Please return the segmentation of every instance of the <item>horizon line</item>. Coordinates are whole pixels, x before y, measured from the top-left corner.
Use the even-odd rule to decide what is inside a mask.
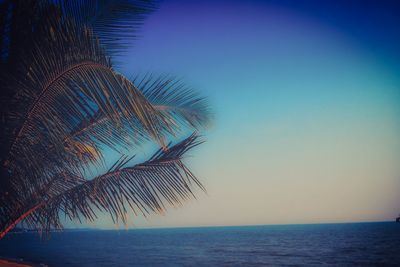
[[[125,230],[141,230],[164,229],[199,228],[212,228],[235,227],[246,227],[269,226],[284,226],[307,225],[313,225],[336,224],[351,224],[374,223],[387,223],[392,222],[396,223],[395,218],[394,220],[372,221],[359,221],[337,222],[327,222],[305,223],[286,223],[278,224],[280,223],[268,224],[254,224],[232,225],[209,225],[187,226],[168,226],[158,227],[160,226],[152,227],[143,227],[143,226],[124,228],[126,227],[114,228],[108,228],[86,227],[66,228],[58,231],[69,230],[102,230],[106,231]]]

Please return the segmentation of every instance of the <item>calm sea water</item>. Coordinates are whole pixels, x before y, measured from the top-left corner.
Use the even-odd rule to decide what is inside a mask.
[[[0,256],[27,260],[36,263],[44,263],[49,266],[301,266],[400,266],[400,223],[378,223],[328,224],[228,227],[187,228],[165,229],[149,229],[97,231],[68,231],[60,233],[54,233],[49,241],[42,241],[35,233],[13,234],[0,241]]]

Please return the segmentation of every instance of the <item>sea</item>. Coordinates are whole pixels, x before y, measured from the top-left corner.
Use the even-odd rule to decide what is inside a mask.
[[[400,223],[390,222],[371,223],[321,224],[212,227],[120,230],[92,230],[68,231],[52,233],[49,240],[43,240],[35,233],[13,233],[0,240],[0,257],[22,260],[41,266],[167,266],[330,266],[400,266]]]

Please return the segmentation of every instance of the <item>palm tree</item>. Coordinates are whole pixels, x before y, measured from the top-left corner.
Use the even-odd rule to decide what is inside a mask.
[[[128,210],[145,215],[151,212],[162,212],[166,204],[175,205],[192,197],[194,187],[205,189],[182,161],[186,152],[202,142],[196,133],[209,123],[209,112],[206,100],[179,81],[167,76],[158,77],[147,75],[128,80],[114,68],[111,57],[124,52],[130,40],[136,38],[135,31],[146,15],[154,9],[153,4],[147,1],[109,0],[87,1],[8,0],[0,4],[1,58],[0,73],[1,95],[1,139],[0,160],[1,168],[0,191],[0,238],[20,223],[45,233],[52,229],[62,229],[62,215],[72,220],[95,220],[98,212],[108,212],[115,223],[125,222]],[[161,148],[152,156],[143,162],[132,163],[132,150],[150,142],[156,143]],[[101,174],[106,164],[104,152],[111,149],[121,154],[121,158]],[[168,140],[179,138],[191,129],[196,132],[173,145]],[[89,180],[86,175],[94,169],[97,174]]]

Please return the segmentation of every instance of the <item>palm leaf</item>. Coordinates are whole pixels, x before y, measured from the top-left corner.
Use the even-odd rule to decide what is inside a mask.
[[[82,172],[82,163],[92,163],[98,161],[101,155],[98,144],[76,143],[67,145],[62,141],[67,139],[79,123],[94,119],[99,113],[108,118],[113,127],[113,136],[117,136],[127,128],[140,126],[141,134],[145,133],[162,142],[161,130],[166,126],[157,112],[134,85],[122,76],[114,71],[103,50],[89,28],[77,26],[75,22],[62,17],[56,9],[38,24],[35,30],[40,36],[32,40],[32,47],[25,57],[16,57],[9,65],[14,66],[4,75],[6,83],[2,83],[2,87],[15,91],[7,105],[6,112],[2,113],[4,136],[1,152],[2,165],[2,180],[8,180],[10,175],[14,178],[12,183],[5,182],[0,193],[7,203],[13,205],[4,195],[12,192],[15,199],[23,200],[27,203],[40,192],[43,185],[51,181],[55,175],[65,169],[77,175]],[[43,0],[36,9],[38,13],[51,9],[52,5],[46,6]],[[126,117],[136,117],[135,124],[121,122],[126,121]],[[104,145],[108,144],[106,135],[102,140]],[[15,9],[14,17],[18,18],[19,10]]]
[[[0,126],[2,127],[0,157],[0,238],[18,223],[25,222],[28,226],[46,230],[63,227],[59,215],[64,214],[72,219],[95,220],[97,210],[108,212],[115,222],[126,221],[125,214],[129,209],[143,213],[164,211],[164,202],[176,205],[192,196],[192,184],[204,188],[182,162],[182,156],[187,150],[200,143],[195,134],[169,149],[165,144],[164,138],[175,137],[185,129],[199,129],[208,124],[209,111],[205,100],[176,80],[166,77],[147,76],[130,81],[114,69],[105,51],[121,52],[125,45],[119,38],[126,36],[126,32],[120,32],[121,28],[132,27],[136,29],[148,12],[152,10],[152,5],[146,1],[85,1],[7,0],[0,4],[1,58],[0,81],[2,101]],[[119,152],[150,140],[156,140],[161,147],[160,151],[144,163],[128,167],[129,158],[124,156],[111,167],[108,172],[91,180],[84,179],[87,170],[103,164],[104,148],[111,148]],[[129,35],[133,39],[135,34]]]
[[[171,77],[165,75],[157,77],[156,76],[149,74],[142,76],[138,76],[132,81],[142,92],[145,97],[151,102],[155,109],[163,113],[163,115],[175,121],[175,125],[182,125],[194,129],[200,130],[206,128],[210,122],[210,112],[207,100],[192,89],[184,84],[181,80]]]
[[[133,212],[145,215],[151,212],[159,213],[165,210],[164,202],[174,205],[179,205],[184,201],[194,196],[192,190],[195,185],[204,190],[203,186],[182,162],[183,157],[186,152],[201,143],[198,139],[197,135],[193,134],[181,142],[165,150],[161,149],[145,162],[129,167],[124,166],[124,161],[108,172],[98,176],[91,180],[85,181],[43,201],[32,205],[32,207],[39,207],[26,218],[25,223],[30,227],[49,230],[49,226],[56,228],[61,226],[59,214],[63,213],[72,220],[80,220],[85,219],[91,221],[95,219],[97,210],[109,213],[115,223],[121,222],[126,223],[126,214],[130,208]]]
[[[113,55],[122,55],[132,44],[132,40],[137,39],[137,33],[147,15],[154,11],[156,7],[155,1],[147,0],[108,0],[94,1],[90,0],[74,1],[64,1],[60,0],[59,4],[66,13],[74,17],[74,20],[78,23],[92,28],[95,34],[101,41],[102,45],[104,45],[107,51]]]
[[[129,81],[114,71],[97,42],[93,40],[89,30],[74,27],[73,23],[66,22],[61,25],[55,23],[50,29],[58,27],[57,31],[50,31],[51,43],[44,49],[38,44],[31,57],[22,62],[24,69],[28,71],[25,77],[20,73],[18,84],[20,89],[13,99],[18,112],[10,112],[10,120],[20,121],[21,126],[16,133],[9,150],[8,162],[11,168],[16,168],[15,163],[22,160],[29,161],[26,166],[39,172],[33,180],[38,181],[38,177],[43,177],[46,160],[37,156],[37,154],[44,155],[51,145],[56,148],[55,155],[61,162],[74,157],[68,154],[62,141],[73,131],[78,123],[84,120],[90,120],[100,112],[112,122],[115,130],[130,126],[121,122],[125,118],[137,118],[143,130],[162,143],[161,131],[167,124],[136,87]],[[17,103],[29,103],[28,108],[24,113]],[[68,162],[69,167],[77,167],[69,162]],[[54,166],[53,158],[49,159]],[[69,155],[63,158],[62,155]],[[137,124],[131,126],[135,128]],[[65,163],[60,166],[65,167]]]
[[[179,80],[166,76],[155,77],[152,75],[146,75],[141,77],[139,76],[132,81],[135,86],[141,91],[144,96],[174,129],[174,132],[191,129],[200,130],[208,126],[210,121],[210,113],[206,99],[202,97]],[[135,117],[129,118],[123,121],[122,124],[127,124],[128,120],[132,125],[137,125],[137,127],[129,127],[125,132],[121,132],[117,135],[112,135],[112,139],[107,136],[107,140],[104,140],[104,133],[108,133],[112,132],[113,126],[109,119],[105,116],[98,115],[95,119],[81,123],[69,137],[80,142],[87,142],[91,139],[91,143],[96,143],[97,139],[102,139],[101,143],[109,142],[109,147],[115,148],[119,145],[124,144],[128,147],[132,145],[130,136],[135,136],[134,140],[138,140],[140,143],[148,139],[140,124]]]

